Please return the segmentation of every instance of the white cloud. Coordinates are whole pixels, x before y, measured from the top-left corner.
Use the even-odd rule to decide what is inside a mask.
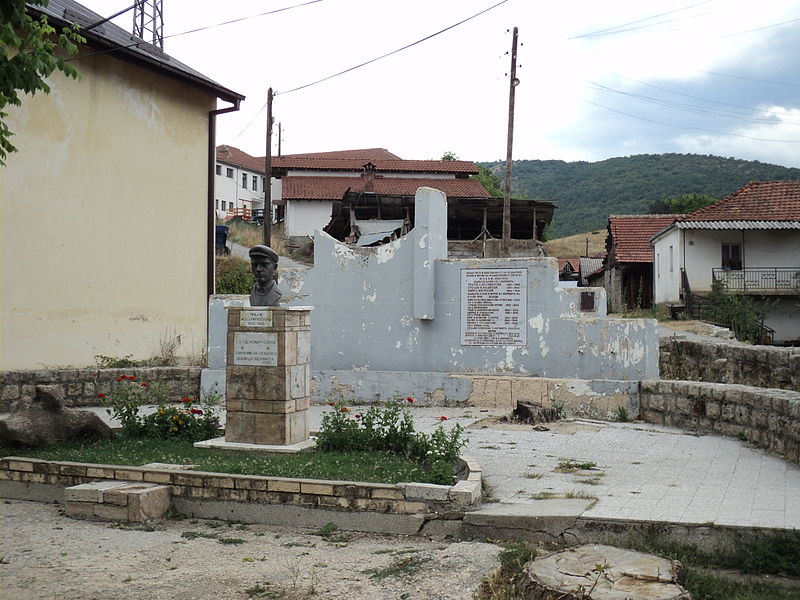
[[[730,135],[701,134],[703,135],[685,134],[676,139],[684,152],[716,155],[754,160],[800,168],[800,108],[789,109],[776,106],[763,107],[758,117],[773,121],[768,123],[740,127],[730,131]]]

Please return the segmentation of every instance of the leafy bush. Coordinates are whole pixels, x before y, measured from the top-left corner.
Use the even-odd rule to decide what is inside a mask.
[[[397,400],[391,400],[383,407],[369,407],[363,414],[354,412],[343,403],[331,403],[333,410],[324,413],[316,444],[318,450],[335,452],[358,451],[387,452],[405,457],[431,468],[437,472],[438,483],[450,484],[453,480],[453,466],[461,448],[467,443],[459,424],[447,432],[441,425],[431,434],[415,431],[412,416]],[[410,404],[414,398],[406,398]]]
[[[173,438],[194,442],[218,436],[220,427],[219,418],[215,413],[219,398],[219,393],[206,394],[202,399],[198,397],[194,398],[184,397],[179,405],[170,405],[167,401],[167,390],[157,383],[139,382],[134,375],[121,375],[113,385],[109,395],[97,394],[107,407],[107,413],[121,423],[123,436],[131,438],[157,438],[164,439]],[[143,417],[140,413],[141,406],[157,404],[156,411]]]
[[[238,257],[230,256],[216,258],[216,279],[215,290],[217,294],[250,294],[254,284],[254,278],[251,272],[249,264],[247,260]]]
[[[730,328],[738,340],[754,343],[759,342],[763,331],[762,327],[765,317],[774,307],[776,303],[766,301],[758,302],[749,296],[730,293],[723,281],[716,279],[712,282],[712,290],[707,297],[711,303],[710,320]]]

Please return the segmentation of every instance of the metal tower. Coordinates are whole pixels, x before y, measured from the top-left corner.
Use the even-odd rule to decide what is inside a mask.
[[[163,50],[163,9],[162,11],[163,0],[135,0],[133,18],[133,35],[153,44]]]

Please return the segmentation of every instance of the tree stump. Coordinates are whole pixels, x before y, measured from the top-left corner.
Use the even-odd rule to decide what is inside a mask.
[[[585,545],[534,560],[526,564],[518,585],[521,596],[527,600],[691,600],[690,594],[676,582],[681,566],[679,562],[639,552],[602,545]]]
[[[514,414],[517,419],[522,422],[532,424],[551,422],[558,420],[558,411],[554,408],[548,408],[534,403],[518,402],[514,410]]]

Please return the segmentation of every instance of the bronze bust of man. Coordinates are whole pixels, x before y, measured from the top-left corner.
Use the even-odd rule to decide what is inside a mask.
[[[281,294],[275,283],[274,279],[279,257],[275,251],[264,245],[256,245],[249,250],[251,269],[255,279],[255,284],[250,296],[250,306],[278,306]]]

